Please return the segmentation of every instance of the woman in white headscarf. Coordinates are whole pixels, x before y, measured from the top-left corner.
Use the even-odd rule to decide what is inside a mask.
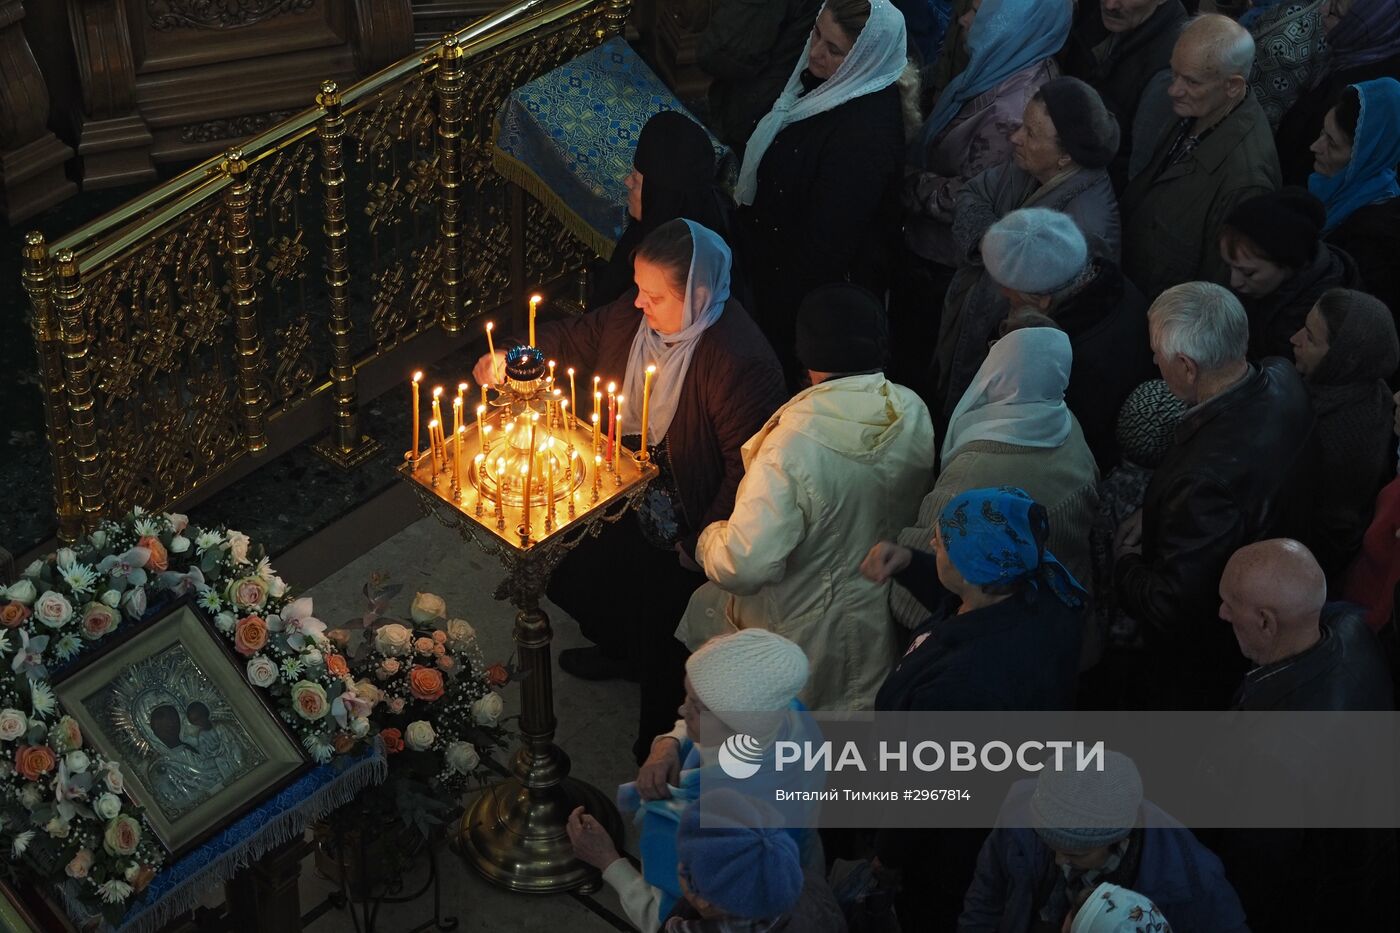
[[[649,233],[634,253],[635,290],[591,313],[540,325],[536,344],[549,357],[585,376],[595,374],[620,386],[625,444],[635,449],[640,422],[643,375],[649,363],[658,366],[651,388],[647,444],[662,475],[651,483],[636,516],[606,527],[597,538],[588,538],[561,563],[548,589],[549,598],[575,618],[596,647],[563,650],[558,660],[565,671],[587,679],[626,677],[642,681],[642,700],[638,760],[644,759],[652,737],[670,728],[680,700],[685,650],[673,635],[693,591],[706,579],[693,561],[696,538],[709,523],[729,517],[743,469],[740,449],[786,398],[781,371],[769,345],[743,307],[729,295],[731,251],[716,233],[692,221],[676,218]],[[480,385],[496,384],[504,375],[504,353],[481,357],[473,374]],[[626,600],[607,597],[609,592],[627,592]]]
[[[1047,548],[1061,560],[1078,581],[1092,580],[1088,533],[1097,508],[1097,466],[1080,427],[1064,400],[1072,365],[1072,351],[1068,336],[1043,315],[1012,317],[1010,326],[1023,325],[997,340],[952,415],[942,449],[941,471],[933,489],[922,502],[916,527],[905,529],[897,538],[903,546],[927,550],[935,523],[945,506],[959,494],[973,488],[1011,486],[1021,488],[1047,509],[1049,520]],[[890,600],[897,619],[908,626],[918,625],[928,613],[904,588],[895,586]]]
[[[782,94],[749,139],[735,192],[750,253],[756,316],[791,375],[799,371],[793,353],[796,307],[805,294],[820,284],[848,280],[884,294],[892,252],[900,237],[897,191],[903,158],[907,114],[916,123],[917,74],[908,64],[904,19],[888,0],[827,0],[818,16],[811,37]]]

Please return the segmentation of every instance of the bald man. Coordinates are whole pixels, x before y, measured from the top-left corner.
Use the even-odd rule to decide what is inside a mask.
[[[1314,556],[1303,544],[1290,539],[1272,539],[1242,547],[1229,559],[1220,581],[1220,617],[1232,626],[1242,653],[1255,665],[1235,695],[1234,708],[1252,710],[1388,710],[1394,708],[1390,674],[1384,658],[1360,608],[1344,604],[1326,605],[1326,579]]]
[[[1233,701],[1236,709],[1256,711],[1301,711],[1388,710],[1394,707],[1389,669],[1359,607],[1343,603],[1326,604],[1325,575],[1308,549],[1292,539],[1271,539],[1242,547],[1231,557],[1220,580],[1221,618],[1232,626],[1242,651],[1257,667],[1246,676]],[[1389,829],[1229,829],[1207,843],[1220,855],[1254,930],[1394,930],[1394,879],[1398,870],[1395,832]],[[1325,767],[1326,754],[1304,755],[1300,773],[1298,756],[1283,756],[1277,768],[1257,778],[1279,786],[1296,786],[1300,805],[1306,798],[1310,768]],[[1233,773],[1242,793],[1247,793],[1252,779]]]
[[[1212,13],[1191,20],[1173,46],[1170,62],[1172,79],[1167,90],[1176,122],[1160,133],[1147,166],[1132,178],[1122,196],[1124,270],[1150,301],[1170,286],[1195,280],[1227,284],[1228,269],[1217,250],[1219,231],[1227,214],[1241,200],[1277,189],[1280,179],[1278,157],[1266,115],[1247,84],[1254,60],[1254,42],[1248,31],[1227,17]]]

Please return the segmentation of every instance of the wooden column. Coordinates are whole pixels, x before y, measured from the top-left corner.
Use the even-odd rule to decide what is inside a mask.
[[[73,150],[58,140],[48,127],[50,97],[46,84],[22,27],[25,11],[22,0],[0,0],[0,214],[11,224],[27,218],[68,197],[76,191],[76,185],[65,175],[65,164],[73,155]]]

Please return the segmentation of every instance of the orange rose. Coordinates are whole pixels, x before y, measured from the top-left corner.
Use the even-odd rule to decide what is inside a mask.
[[[422,701],[434,701],[442,697],[444,692],[444,681],[441,673],[433,668],[419,666],[415,666],[409,674],[409,683],[410,691],[413,697]]]
[[[486,672],[486,678],[489,684],[493,687],[500,687],[505,685],[509,680],[509,674],[504,665],[497,663],[490,666]]]
[[[15,758],[15,767],[17,772],[28,781],[36,781],[43,775],[53,770],[56,764],[56,757],[52,749],[45,745],[36,746],[28,745],[21,745],[16,749]]]
[[[265,646],[269,637],[265,621],[257,616],[248,616],[236,622],[234,643],[236,651],[248,657]]]
[[[149,535],[139,538],[138,546],[149,550],[150,556],[145,569],[161,572],[168,570],[168,557],[167,550],[157,537]]]
[[[449,655],[444,655],[436,658],[435,662],[438,668],[445,672],[451,672],[456,666],[455,660]]]
[[[0,607],[0,624],[7,628],[14,628],[24,623],[31,616],[31,609],[20,603],[13,600]]]
[[[154,877],[155,871],[151,866],[146,865],[142,865],[138,870],[130,882],[134,893],[139,893],[145,890]]]
[[[400,729],[394,728],[387,728],[380,731],[380,736],[383,741],[388,754],[392,754],[401,752],[405,746]]]
[[[348,675],[349,671],[348,665],[343,656],[336,654],[331,654],[326,656],[326,666],[329,673],[338,677]]]

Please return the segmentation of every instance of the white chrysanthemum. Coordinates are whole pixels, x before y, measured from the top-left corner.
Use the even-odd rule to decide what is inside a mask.
[[[54,694],[49,684],[43,681],[31,681],[30,685],[31,697],[31,704],[34,717],[43,719],[52,715],[56,711],[57,706]]]
[[[60,574],[65,583],[69,586],[75,595],[88,594],[94,592],[99,576],[91,566],[79,563],[74,563],[65,568],[60,570]]]
[[[134,528],[135,532],[139,537],[150,536],[157,536],[161,533],[161,529],[159,521],[153,518],[143,518],[136,522]]]
[[[206,589],[199,597],[198,602],[201,607],[207,611],[213,613],[219,613],[223,608],[223,603],[219,594],[212,587]]]
[[[124,902],[131,894],[133,890],[131,885],[123,881],[112,879],[103,884],[97,889],[104,903],[115,904]]]
[[[4,656],[10,651],[11,647],[7,633],[0,631],[0,657]]]
[[[132,517],[139,517],[147,514],[145,509],[138,505],[132,507]]]
[[[284,679],[292,680],[298,677],[304,669],[304,664],[298,658],[290,657],[282,661],[281,668]]]
[[[216,531],[206,531],[199,534],[196,538],[195,542],[197,551],[201,553],[220,546],[224,543],[223,535]]]
[[[266,582],[270,583],[274,575],[271,567],[269,558],[263,557],[257,563],[254,570],[254,575]]]
[[[77,655],[81,646],[80,639],[75,634],[69,633],[59,638],[53,649],[58,658],[65,661]]]
[[[316,762],[323,764],[331,760],[334,750],[333,746],[318,734],[311,733],[303,737],[302,744]]]
[[[35,831],[27,830],[16,835],[12,842],[11,852],[13,858],[18,858],[23,855],[28,846],[35,836]]]

